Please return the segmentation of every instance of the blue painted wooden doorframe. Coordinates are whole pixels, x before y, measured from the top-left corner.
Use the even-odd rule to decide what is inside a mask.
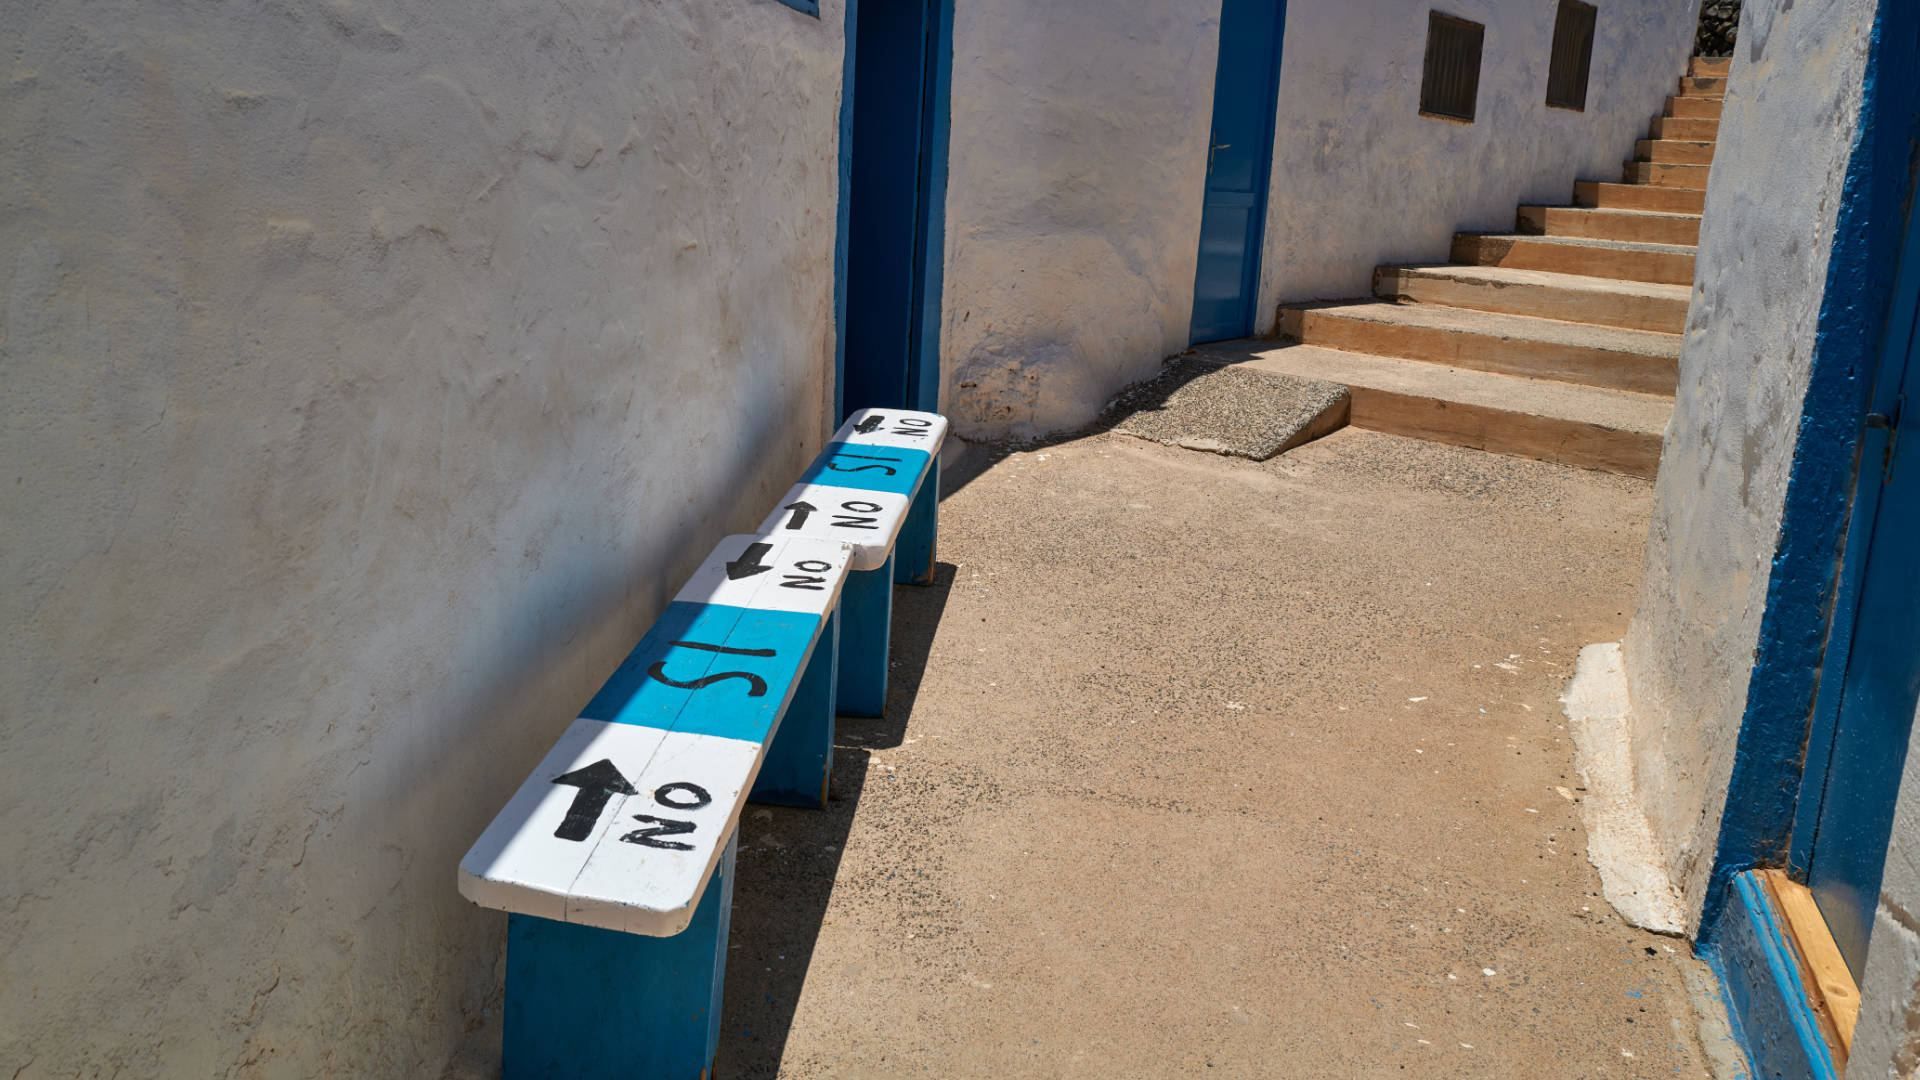
[[[1920,403],[1920,361],[1914,356],[1916,311],[1920,309],[1920,215],[1911,215],[1864,436],[1847,550],[1825,666],[1841,677],[1824,681],[1818,698],[1796,826],[1795,858],[1856,981],[1862,978],[1911,725],[1920,692],[1920,439],[1906,402]]]
[[[839,340],[835,402],[839,421],[862,407],[937,410],[951,53],[952,0],[848,0],[841,122],[841,194],[836,299]]]
[[[1190,336],[1194,343],[1249,336],[1253,332],[1260,252],[1263,239],[1286,0],[1224,0],[1220,22],[1219,47]]]

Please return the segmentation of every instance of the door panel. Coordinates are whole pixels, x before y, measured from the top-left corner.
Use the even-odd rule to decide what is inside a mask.
[[[1920,265],[1910,228],[1871,408],[1885,422],[1869,425],[1864,441],[1850,536],[1864,540],[1859,574],[1831,744],[1808,868],[1808,881],[1835,940],[1857,981],[1862,975],[1916,702],[1920,697],[1920,417],[1905,415],[1905,403],[1920,401],[1920,365],[1913,357],[1916,297],[1920,292]]]
[[[1226,0],[1223,4],[1208,164],[1190,338],[1196,343],[1251,334],[1269,171],[1284,0]]]

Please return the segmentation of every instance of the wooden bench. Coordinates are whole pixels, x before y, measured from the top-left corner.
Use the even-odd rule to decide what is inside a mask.
[[[461,860],[459,890],[476,904],[509,911],[503,1076],[708,1076],[717,1042],[739,815],[746,800],[808,806],[825,805],[836,707],[878,710],[884,698],[892,578],[931,581],[938,495],[938,453],[946,422],[935,414],[870,411],[851,417],[757,534],[729,536],[719,544]],[[849,702],[842,678],[849,671],[857,691]]]

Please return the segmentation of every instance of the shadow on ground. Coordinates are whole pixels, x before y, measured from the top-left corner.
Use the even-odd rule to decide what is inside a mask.
[[[723,1012],[723,1028],[715,1073],[731,1079],[778,1075],[800,995],[834,889],[852,820],[871,776],[869,752],[900,746],[924,680],[933,640],[954,585],[956,566],[939,561],[932,585],[895,585],[886,715],[878,718],[838,717],[829,804],[824,811],[749,805],[742,818]]]

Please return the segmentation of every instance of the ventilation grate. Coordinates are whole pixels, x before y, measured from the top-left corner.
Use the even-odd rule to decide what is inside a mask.
[[[1430,11],[1421,98],[1421,113],[1470,122],[1474,120],[1485,28],[1482,24]]]
[[[1548,80],[1546,105],[1584,112],[1586,101],[1597,13],[1597,6],[1577,0],[1560,0],[1555,26]]]

